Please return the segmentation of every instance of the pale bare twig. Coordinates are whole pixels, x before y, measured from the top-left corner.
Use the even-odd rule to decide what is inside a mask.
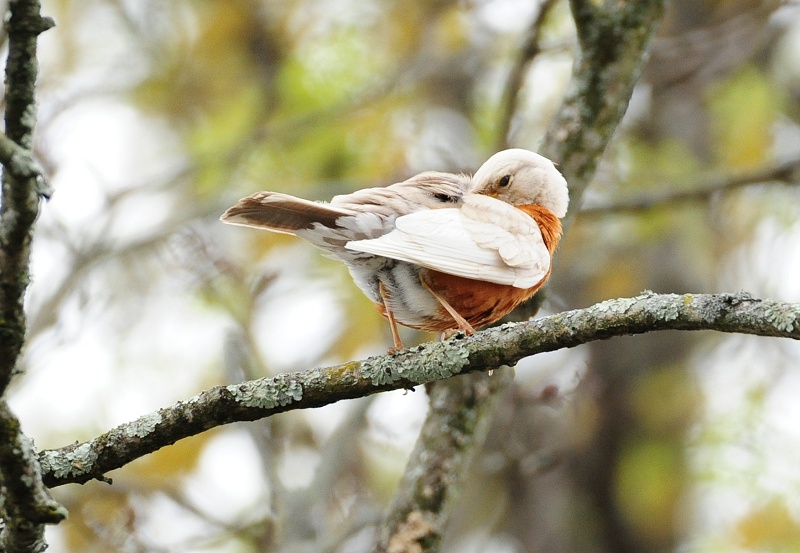
[[[581,211],[581,217],[588,216],[596,217],[601,215],[625,213],[636,214],[655,209],[660,209],[680,203],[704,201],[714,194],[731,192],[749,186],[770,183],[779,183],[789,185],[800,185],[800,158],[794,158],[736,175],[713,176],[702,178],[678,190],[672,188],[630,198],[621,198],[586,206]]]
[[[501,112],[499,118],[500,127],[498,133],[498,150],[507,149],[510,144],[510,130],[512,121],[517,111],[519,97],[527,70],[541,51],[540,40],[541,29],[547,16],[555,5],[558,0],[541,0],[537,14],[533,19],[524,37],[521,47],[508,76],[501,101]]]

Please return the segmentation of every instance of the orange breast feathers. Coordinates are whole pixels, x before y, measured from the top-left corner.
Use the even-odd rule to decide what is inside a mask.
[[[533,296],[547,280],[551,272],[552,263],[543,278],[533,286],[527,289],[457,276],[430,269],[422,269],[420,276],[426,286],[446,300],[472,327],[478,328],[495,322],[510,312],[519,305]],[[561,221],[549,210],[537,205],[525,205],[516,207],[531,216],[538,225],[545,245],[551,257],[558,246],[562,231]],[[421,330],[443,332],[453,327],[453,319],[443,307],[439,311],[439,317],[432,318],[426,326],[417,328]]]

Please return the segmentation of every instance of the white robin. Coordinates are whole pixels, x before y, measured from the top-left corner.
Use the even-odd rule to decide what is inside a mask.
[[[222,222],[291,234],[304,238],[346,264],[356,284],[373,302],[390,323],[396,351],[403,348],[396,324],[421,330],[443,332],[462,330],[469,334],[476,328],[495,322],[536,293],[550,275],[552,257],[561,236],[561,219],[565,216],[569,202],[567,182],[549,159],[525,149],[508,149],[491,156],[473,176],[428,171],[388,187],[362,189],[351,194],[335,196],[329,203],[314,202],[275,192],[258,192],[241,200],[222,215]]]

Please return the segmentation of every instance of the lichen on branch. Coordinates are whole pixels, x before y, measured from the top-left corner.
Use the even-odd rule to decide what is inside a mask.
[[[389,390],[404,389],[462,374],[515,364],[524,357],[614,337],[664,330],[712,330],[800,340],[800,305],[753,298],[747,294],[681,295],[645,293],[635,297],[608,300],[587,308],[564,312],[523,323],[511,323],[466,337],[460,334],[446,342],[435,342],[413,347],[393,355],[386,355],[324,368],[318,368],[214,388],[171,406],[119,426],[89,441],[39,453],[44,482],[50,487],[104,478],[105,473],[182,439],[230,422],[255,420],[291,410],[312,408]]]
[[[8,36],[8,52],[5,75],[5,135],[0,136],[0,162],[4,165],[0,204],[0,397],[4,393],[16,371],[25,340],[26,324],[23,302],[29,279],[30,248],[34,222],[38,214],[40,195],[48,193],[48,188],[31,153],[36,115],[35,94],[38,65],[36,54],[38,35],[53,26],[53,21],[40,15],[39,0],[13,0],[8,3],[9,16],[5,19]],[[3,524],[0,530],[0,550],[11,553],[42,551],[47,547],[44,538],[44,524],[58,522],[66,516],[66,511],[50,497],[42,483],[39,463],[29,440],[22,432],[16,416],[8,409],[4,399],[0,398],[0,479],[2,497],[0,514]]]

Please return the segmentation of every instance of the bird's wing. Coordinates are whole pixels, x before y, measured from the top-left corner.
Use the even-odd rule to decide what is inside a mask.
[[[335,196],[330,203],[311,201],[278,192],[259,192],[243,198],[222,215],[221,220],[229,224],[259,228],[291,234],[306,231],[313,233],[320,229],[340,229],[343,236],[352,231],[351,239],[373,238],[391,229],[395,218],[418,210],[458,205],[470,184],[469,176],[448,173],[425,172],[388,187],[367,188],[345,195]]]
[[[394,231],[374,239],[349,242],[346,247],[351,250],[359,251],[412,263],[448,274],[526,289],[535,286],[545,277],[550,267],[550,256],[536,221],[525,213],[504,202],[487,196],[466,194],[461,208],[448,208],[420,211],[397,218]]]

